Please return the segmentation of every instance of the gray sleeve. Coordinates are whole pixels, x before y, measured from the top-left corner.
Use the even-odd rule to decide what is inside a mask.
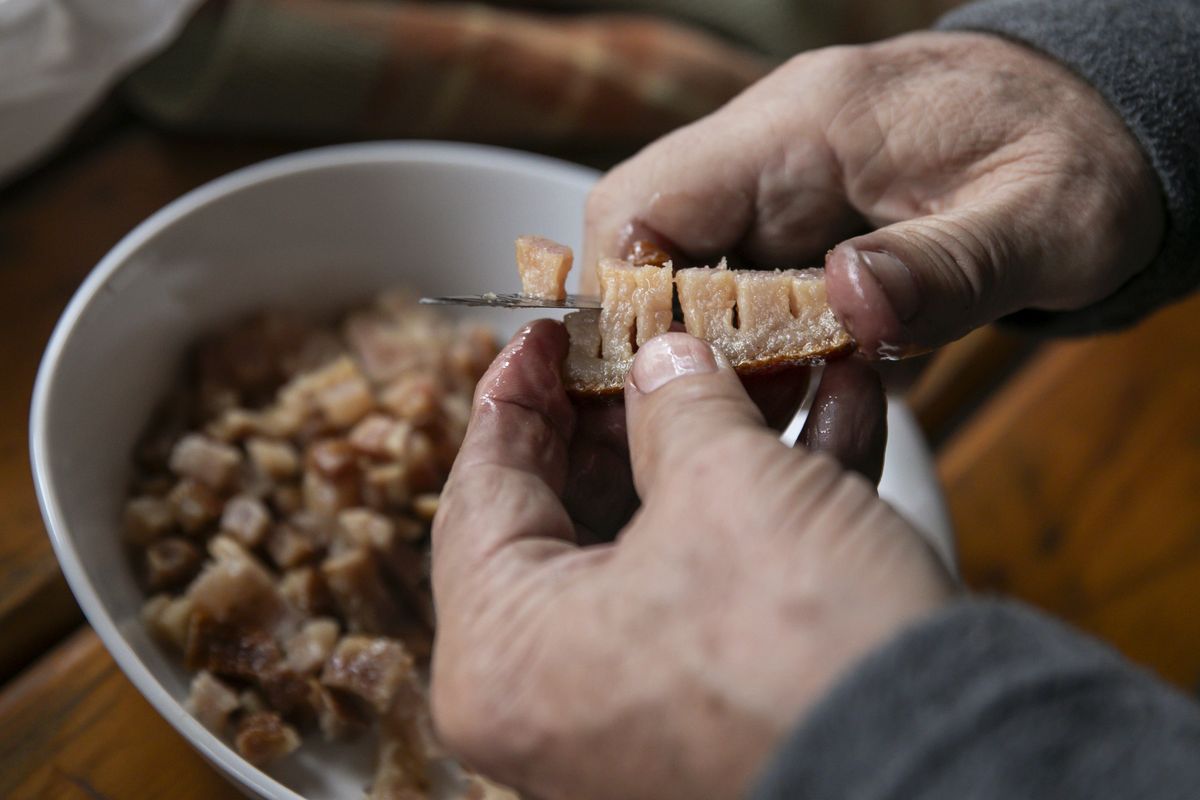
[[[963,602],[916,626],[871,655],[825,697],[773,757],[752,796],[756,800],[851,798],[858,800],[1095,800],[1134,798],[1161,800],[1200,797],[1200,708],[1105,647],[1022,606],[996,602]]]
[[[994,33],[1026,44],[1059,60],[1097,88],[1118,112],[1141,145],[1161,183],[1168,215],[1168,231],[1157,260],[1113,295],[1083,310],[1061,313],[1026,310],[1010,319],[1030,330],[1050,334],[1075,334],[1130,324],[1166,302],[1178,299],[1200,284],[1200,0],[984,0],[956,10],[939,21],[939,29]]]

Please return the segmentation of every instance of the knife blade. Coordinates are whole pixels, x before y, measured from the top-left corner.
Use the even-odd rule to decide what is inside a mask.
[[[484,307],[518,309],[601,309],[600,298],[593,296],[568,294],[564,300],[547,299],[515,293],[485,293],[477,295],[465,295],[420,298],[420,304],[437,305],[457,305],[473,307]]]

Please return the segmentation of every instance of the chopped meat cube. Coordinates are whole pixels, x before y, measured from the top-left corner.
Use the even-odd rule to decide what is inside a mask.
[[[304,507],[304,497],[302,489],[298,486],[290,484],[285,484],[274,487],[269,498],[271,505],[280,516],[287,516],[301,511]]]
[[[205,433],[211,437],[225,443],[239,442],[251,435],[261,433],[263,429],[263,421],[260,414],[243,408],[234,408],[226,411],[218,418],[205,426]]]
[[[239,753],[251,763],[257,766],[262,766],[288,755],[299,747],[300,739],[295,729],[285,723],[280,715],[271,711],[248,714],[238,723],[235,744]]]
[[[393,632],[402,612],[380,575],[375,558],[366,547],[355,547],[339,555],[328,558],[320,567],[321,572],[338,608],[351,631],[376,634]]]
[[[322,685],[315,679],[311,679],[310,687],[313,696],[318,725],[327,742],[346,738],[360,731],[370,723],[370,717],[366,705],[347,693],[332,690]]]
[[[397,537],[389,549],[376,551],[381,565],[386,571],[406,604],[431,631],[434,627],[435,618],[427,566],[424,557],[410,545],[403,542]]]
[[[159,594],[152,597],[142,606],[141,617],[153,636],[164,644],[170,645],[182,653],[186,646],[193,608],[192,600],[186,596],[173,598],[165,594]]]
[[[254,548],[260,545],[265,538],[271,522],[271,514],[261,500],[247,495],[239,495],[229,500],[225,507],[221,520],[221,529],[247,548]]]
[[[302,625],[301,629],[284,643],[285,662],[288,667],[298,673],[313,674],[319,671],[331,654],[336,644],[340,631],[336,620],[329,618],[318,618],[309,620]]]
[[[157,591],[177,588],[189,582],[198,572],[202,563],[202,554],[194,543],[178,537],[167,537],[151,543],[145,551],[146,577],[147,585],[151,591]]]
[[[315,410],[304,404],[292,404],[280,402],[264,410],[261,415],[262,432],[266,436],[276,438],[285,438],[297,435],[308,421],[310,413],[315,413]]]
[[[387,442],[396,426],[395,420],[387,415],[375,413],[369,415],[357,424],[350,433],[348,438],[351,445],[361,453],[374,457],[380,458],[388,456]]]
[[[224,732],[229,722],[230,715],[239,708],[240,704],[236,692],[209,672],[203,670],[196,674],[191,683],[189,696],[186,704],[187,710],[191,713],[208,729],[219,734]]]
[[[187,666],[192,669],[205,669],[219,676],[244,681],[255,681],[274,670],[281,663],[282,655],[278,645],[270,634],[260,628],[249,628],[217,621],[203,612],[192,614],[186,640],[185,657]]]
[[[303,487],[304,507],[310,511],[332,517],[340,510],[356,505],[359,499],[358,482],[353,474],[336,478],[326,477],[314,470],[306,470],[304,474]]]
[[[252,464],[257,471],[275,480],[285,480],[294,476],[299,472],[299,459],[293,446],[285,441],[261,437],[253,437],[247,441],[246,448]]]
[[[375,800],[391,800],[395,798],[426,797],[430,786],[430,766],[445,757],[433,734],[425,697],[413,675],[397,689],[395,701],[381,719],[379,758],[369,797]]]
[[[287,604],[267,569],[231,538],[219,535],[210,542],[210,552],[214,557],[187,589],[187,596],[191,598],[197,611],[202,612],[218,622],[275,631],[294,629],[297,615]]]
[[[281,570],[289,570],[311,561],[317,557],[321,551],[318,545],[309,534],[289,523],[284,523],[274,527],[267,539],[266,549],[272,560]]]
[[[191,478],[182,478],[167,496],[173,511],[173,515],[185,532],[195,534],[203,532],[208,526],[216,521],[222,510],[221,498],[207,485]]]
[[[402,463],[406,461],[413,437],[417,432],[411,424],[406,421],[396,420],[389,433],[382,443],[383,455],[391,459]]]
[[[339,610],[351,632],[398,636],[411,627],[411,622],[381,575],[375,556],[366,547],[356,547],[339,555],[328,558],[321,566],[321,572]]]
[[[374,404],[372,393],[366,379],[351,359],[344,356],[315,372],[302,376],[301,380],[312,381],[306,387],[310,393],[305,398],[320,410],[328,422],[337,427],[347,427],[355,423],[371,410]]]
[[[423,493],[413,498],[412,505],[413,512],[418,518],[427,522],[432,521],[439,507],[440,497],[440,493]]]
[[[334,540],[337,530],[336,518],[328,515],[307,511],[301,511],[289,516],[288,523],[306,535],[319,549],[326,549]]]
[[[247,714],[252,714],[270,710],[266,702],[258,691],[252,688],[248,688],[241,691],[238,695],[239,709]]]
[[[126,502],[124,514],[124,528],[127,541],[132,544],[144,546],[171,531],[175,523],[175,515],[171,504],[166,499],[150,496],[138,496]]]
[[[391,463],[367,469],[363,476],[361,496],[364,504],[376,510],[385,511],[403,508],[409,501],[408,472],[403,466],[397,463]]]
[[[241,453],[234,447],[201,434],[188,434],[179,440],[172,451],[169,464],[171,471],[182,477],[192,478],[216,490],[220,490],[228,486],[236,476],[242,460]]]
[[[306,456],[306,464],[309,469],[314,470],[323,476],[329,478],[342,477],[356,468],[357,452],[347,439],[335,438],[319,441],[313,444],[308,448]]]
[[[279,662],[271,668],[257,676],[257,682],[269,708],[280,713],[288,721],[307,727],[316,721],[316,699],[313,694],[309,676],[294,671],[283,662]]]
[[[280,581],[279,590],[291,606],[310,616],[332,613],[335,608],[332,596],[321,574],[315,567],[305,566],[288,570]]]
[[[438,454],[430,435],[420,430],[414,431],[409,441],[407,452],[403,460],[408,473],[408,483],[411,491],[421,493],[439,490],[444,482],[445,476],[439,464]]]
[[[412,657],[401,643],[387,638],[349,635],[339,641],[321,673],[320,682],[325,686],[347,692],[362,699],[379,714],[387,712],[391,707],[398,693],[415,675],[415,665]]]
[[[380,394],[380,404],[398,418],[418,427],[426,426],[433,422],[439,412],[444,391],[439,381],[431,375],[420,373],[410,373],[401,376],[383,388]]]
[[[386,382],[405,372],[415,369],[438,367],[440,359],[437,347],[413,335],[398,320],[377,312],[367,312],[349,316],[345,326],[345,336],[370,379],[379,383]]]
[[[342,538],[350,547],[359,546],[388,549],[392,547],[396,534],[395,526],[390,519],[372,510],[359,507],[344,510],[337,515],[338,530]]]
[[[566,296],[565,281],[573,263],[573,254],[571,248],[539,236],[521,236],[516,241],[516,258],[518,271],[522,282],[522,292],[529,296],[553,300],[563,300]]]

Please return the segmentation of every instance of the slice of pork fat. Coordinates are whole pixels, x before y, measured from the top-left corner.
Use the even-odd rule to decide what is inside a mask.
[[[606,257],[597,264],[602,310],[582,310],[566,315],[564,320],[570,343],[563,374],[568,391],[576,395],[602,395],[620,392],[637,349],[650,339],[671,329],[673,296],[677,290],[686,331],[712,343],[738,371],[753,371],[778,365],[816,363],[848,351],[853,343],[828,304],[823,269],[759,271],[729,270],[724,260],[716,267],[673,270],[672,263],[640,265]],[[528,269],[518,256],[523,280]]]
[[[738,369],[753,369],[783,363],[814,361],[847,349],[851,343],[848,334],[837,320],[827,302],[824,271],[820,269],[770,271],[735,271],[726,269],[723,262],[717,268],[680,269],[675,278],[686,331],[713,343]]]
[[[516,259],[518,270],[522,283],[522,293],[529,296],[552,300],[563,300],[566,296],[565,281],[573,263],[573,252],[569,247],[539,236],[521,236],[516,241]]]

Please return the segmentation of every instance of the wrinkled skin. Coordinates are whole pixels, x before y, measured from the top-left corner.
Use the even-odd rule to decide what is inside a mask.
[[[950,599],[954,585],[919,535],[875,493],[873,483],[841,466],[836,456],[785,447],[732,372],[702,341],[681,333],[667,333],[640,349],[626,391],[632,478],[642,506],[614,542],[583,547],[563,502],[578,417],[563,388],[559,366],[566,351],[566,334],[559,324],[545,320],[518,334],[479,384],[470,428],[446,487],[433,529],[433,579],[440,626],[433,661],[432,704],[439,735],[451,749],[488,774],[540,798],[723,798],[740,794],[778,740],[848,665],[905,625]],[[830,367],[820,396],[839,401],[839,413],[818,414],[819,425],[804,436],[815,445],[850,442],[844,456],[875,465],[882,449],[883,403],[878,379],[858,362],[846,361]],[[702,369],[651,390],[652,363],[664,350]],[[833,430],[847,423],[860,434],[843,438]]]
[[[1097,92],[1061,65],[1026,48],[991,36],[960,33],[919,33],[864,47],[829,48],[799,55],[715,113],[658,141],[607,175],[589,197],[585,265],[604,255],[624,252],[637,238],[650,238],[694,261],[732,253],[736,263],[778,267],[826,263],[831,303],[868,358],[890,357],[944,344],[985,323],[1023,308],[1074,309],[1105,297],[1149,263],[1162,241],[1165,214],[1159,187],[1133,136]],[[863,254],[890,254],[875,275],[866,265]]]
[[[956,588],[920,537],[873,490],[881,459],[884,405],[878,380],[856,360],[827,367],[800,448],[785,448],[766,423],[784,421],[804,393],[804,371],[762,378],[753,399],[707,346],[681,333],[665,334],[640,349],[622,406],[575,408],[563,391],[559,365],[567,347],[561,326],[543,321],[517,335],[479,385],[471,425],[434,523],[434,589],[440,623],[433,664],[432,703],[438,731],[449,748],[494,777],[542,798],[733,798],[745,792],[779,740],[863,655],[953,598]],[[831,302],[867,358],[885,358],[934,347],[1013,310],[1078,308],[1109,294],[1152,260],[1165,220],[1157,186],[1132,136],[1098,95],[1061,66],[1015,44],[975,34],[918,34],[865,47],[828,49],[798,56],[715,114],[661,140],[604,178],[589,201],[584,264],[647,239],[687,260],[730,254],[746,265],[797,266],[825,259]],[[688,373],[661,383],[674,364]]]

